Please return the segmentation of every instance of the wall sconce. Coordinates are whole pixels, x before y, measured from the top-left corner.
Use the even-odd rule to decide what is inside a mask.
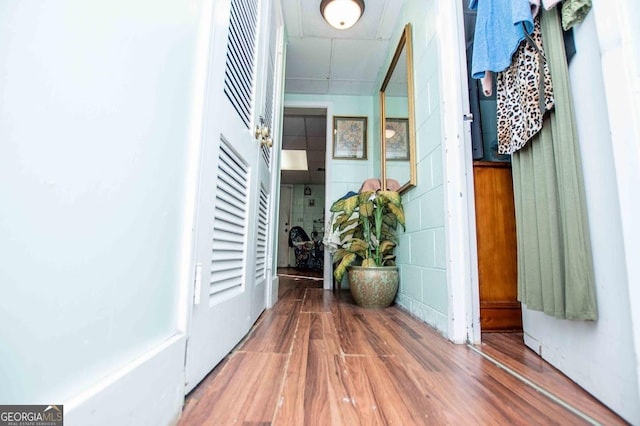
[[[304,191],[304,195],[311,195],[312,193],[311,188],[309,186],[305,186]]]
[[[360,18],[364,12],[365,8],[364,0],[322,0],[320,4],[320,10],[323,17],[332,27],[339,29],[347,29],[353,26]]]

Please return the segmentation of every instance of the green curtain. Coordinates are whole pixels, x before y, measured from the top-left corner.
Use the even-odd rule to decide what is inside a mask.
[[[545,53],[549,64],[554,88],[555,108],[546,118],[542,130],[524,148],[513,154],[512,161],[516,215],[518,258],[518,298],[529,309],[541,311],[548,315],[575,320],[597,320],[597,314],[594,275],[581,163],[560,20],[556,9],[542,12],[541,23]]]

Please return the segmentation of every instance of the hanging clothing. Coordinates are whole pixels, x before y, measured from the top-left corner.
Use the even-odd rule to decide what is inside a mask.
[[[563,0],[542,0],[542,4],[544,8],[544,9],[549,10],[558,5]]]
[[[496,88],[497,108],[498,143],[498,154],[511,154],[521,148],[535,135],[542,129],[544,113],[554,107],[553,88],[548,64],[544,59],[544,53],[540,25],[540,19],[536,17],[534,30],[530,38],[521,44],[516,53],[512,64],[504,71],[497,74]]]
[[[546,116],[544,126],[528,145],[513,154],[512,159],[518,258],[518,298],[528,309],[542,311],[547,315],[574,320],[597,320],[596,291],[582,168],[567,67],[558,11],[554,10],[542,13],[542,30],[550,71],[553,78],[556,101],[556,107]]]
[[[529,0],[532,16],[535,19],[537,16],[539,12],[541,4],[540,5],[540,0]]]
[[[478,79],[484,77],[486,71],[500,72],[509,67],[514,53],[525,36],[522,24],[529,35],[533,30],[534,24],[529,0],[471,0],[469,6],[470,10],[477,10],[472,63],[472,77]]]
[[[575,25],[582,22],[591,9],[592,5],[591,0],[565,0],[562,6],[562,26],[565,31],[569,30]]]

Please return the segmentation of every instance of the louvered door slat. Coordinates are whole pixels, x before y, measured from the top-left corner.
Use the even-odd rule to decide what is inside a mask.
[[[233,182],[228,180],[222,180],[219,184],[221,191],[225,192],[227,198],[225,204],[228,206],[225,210],[235,214],[241,214],[240,211],[244,211],[244,205],[236,204],[244,199],[242,194],[246,193],[246,188],[242,188],[244,192],[239,192],[234,189],[237,189],[233,187]]]
[[[269,26],[268,43],[268,55],[266,67],[266,82],[263,112],[264,119],[270,128],[275,129],[274,110],[274,104],[276,97],[275,88],[275,61],[277,56],[278,29],[279,29],[278,21],[275,13],[271,15],[271,21]],[[263,144],[261,151],[262,158],[269,170],[271,168],[272,149]]]
[[[240,166],[236,164],[221,163],[219,167],[226,173],[222,177],[225,183],[228,183],[230,186],[230,192],[243,192],[246,188],[246,184],[244,181],[244,177],[239,170]]]
[[[219,280],[225,280],[225,277],[229,277],[240,276],[239,272],[242,267],[242,262],[238,260],[230,260],[226,261],[217,261],[213,264],[212,271],[215,271],[218,275]]]
[[[227,55],[226,59],[224,92],[245,125],[248,129],[251,120],[252,104],[254,87],[257,9],[257,0],[232,0],[231,4],[229,34],[227,44]]]
[[[216,193],[213,236],[211,255],[210,298],[210,303],[215,303],[217,297],[243,285],[244,260],[246,256],[246,235],[248,188],[248,168],[239,156],[222,139],[218,161],[217,188]]]
[[[258,216],[256,238],[256,276],[258,279],[262,278],[266,275],[267,255],[267,238],[269,203],[269,193],[261,186],[259,195]]]

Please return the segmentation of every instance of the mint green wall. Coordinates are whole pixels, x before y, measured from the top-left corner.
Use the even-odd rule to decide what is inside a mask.
[[[179,0],[157,3],[150,1],[90,3],[72,0],[63,5],[44,2],[17,2],[2,9],[0,31],[0,91],[3,95],[0,104],[0,198],[3,206],[0,210],[0,378],[0,401],[6,404],[61,403],[87,389],[176,333],[181,244],[184,219],[187,137],[190,124],[192,78],[197,71],[195,54],[202,2],[196,1],[188,8]]]
[[[405,97],[399,97],[385,96],[385,106],[386,114],[387,118],[391,117],[406,118],[408,115],[408,105]],[[393,47],[395,48],[395,44]]]
[[[400,287],[396,302],[417,317],[435,327],[443,334],[447,334],[448,322],[448,299],[447,272],[445,259],[446,247],[444,220],[443,163],[442,112],[440,108],[439,79],[439,55],[435,21],[437,2],[425,2],[418,0],[407,0],[389,51],[387,63],[391,60],[405,24],[412,23],[413,61],[415,92],[414,100],[416,129],[417,185],[403,196],[407,225],[406,232],[400,235],[400,241],[396,253],[401,276]],[[379,80],[380,84],[386,72],[386,67],[380,71]],[[379,106],[375,105],[375,113],[379,115]]]

